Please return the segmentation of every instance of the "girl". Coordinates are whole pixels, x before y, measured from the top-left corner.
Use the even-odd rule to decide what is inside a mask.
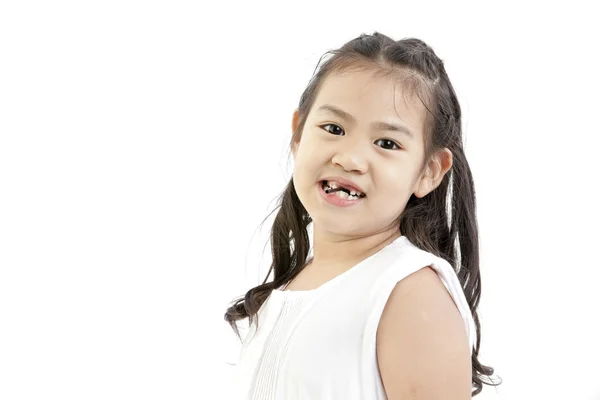
[[[481,290],[474,185],[462,144],[460,107],[442,62],[428,45],[418,39],[395,40],[376,32],[372,35],[362,35],[334,51],[309,83],[293,116],[290,147],[294,160],[293,175],[281,197],[271,234],[272,264],[264,283],[248,291],[228,308],[225,318],[239,336],[237,322],[248,317],[251,329],[245,339],[237,368],[242,399],[466,399],[481,392],[484,377],[492,376],[494,370],[479,363],[480,329],[477,310]],[[311,250],[308,229],[312,223],[313,245]],[[275,278],[267,282],[272,271]]]

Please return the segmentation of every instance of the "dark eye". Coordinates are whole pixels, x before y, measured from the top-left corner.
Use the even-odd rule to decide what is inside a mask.
[[[342,128],[337,125],[333,124],[326,124],[321,126],[322,129],[323,127],[328,133],[329,132],[334,134],[338,134],[339,132],[340,130],[343,134],[343,132]],[[338,132],[332,132],[328,129],[325,129],[324,127],[328,127],[327,126],[338,128],[339,129],[336,129]]]
[[[384,143],[384,146],[382,146],[383,148],[391,150],[394,150],[394,146],[399,149],[401,148],[395,141],[388,139],[380,139],[375,142],[375,143],[380,142]]]

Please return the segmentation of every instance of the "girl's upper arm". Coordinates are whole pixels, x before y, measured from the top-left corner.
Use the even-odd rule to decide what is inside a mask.
[[[393,290],[384,309],[377,332],[377,360],[382,381],[388,400],[405,399],[471,399],[472,372],[470,350],[466,330],[461,316],[452,298],[433,269],[427,267],[419,270],[400,281]]]

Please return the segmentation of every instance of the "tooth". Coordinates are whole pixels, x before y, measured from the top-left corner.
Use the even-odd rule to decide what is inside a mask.
[[[343,199],[357,200],[360,198],[357,196],[352,196],[345,192],[339,191],[334,194]]]
[[[331,181],[325,181],[325,185],[331,189],[344,188],[342,189],[349,192],[346,194],[359,198],[362,196],[362,192],[358,191],[351,190],[339,185],[335,182]],[[336,192],[339,193],[346,193],[344,192]]]
[[[334,189],[337,188],[344,188],[344,189],[349,191],[350,190],[340,185],[336,182],[327,182],[328,186],[329,186]]]

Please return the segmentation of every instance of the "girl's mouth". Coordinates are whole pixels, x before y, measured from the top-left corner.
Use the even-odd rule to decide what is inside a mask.
[[[321,181],[321,185],[323,189],[326,194],[337,194],[340,198],[356,200],[367,196],[364,193],[346,188],[336,182]]]
[[[318,186],[321,194],[324,199],[331,204],[343,207],[353,205],[359,202],[366,196],[362,193],[357,193],[349,190],[343,187],[338,186],[334,184],[330,184],[326,181],[321,181]]]

